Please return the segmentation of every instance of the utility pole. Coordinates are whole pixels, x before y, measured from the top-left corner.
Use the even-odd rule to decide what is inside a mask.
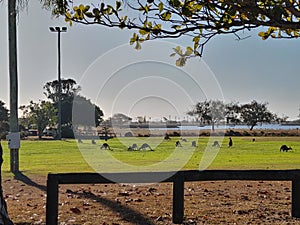
[[[8,0],[8,25],[9,47],[9,70],[10,92],[10,132],[8,136],[9,145],[10,151],[10,171],[14,173],[19,172],[19,159],[20,137],[18,119],[18,81],[17,46],[17,36],[16,13],[17,15],[16,6],[16,0]]]

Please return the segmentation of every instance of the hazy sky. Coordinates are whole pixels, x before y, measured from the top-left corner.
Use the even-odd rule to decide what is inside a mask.
[[[223,98],[227,102],[235,101],[245,103],[255,99],[260,102],[269,102],[270,109],[280,115],[287,115],[291,119],[298,117],[300,104],[299,99],[300,93],[299,58],[300,42],[296,40],[272,40],[262,41],[257,35],[257,31],[251,32],[251,37],[241,41],[235,40],[235,35],[221,36],[214,39],[206,46],[203,59],[192,60],[185,68],[178,68],[174,66],[174,58],[168,57],[172,52],[173,43],[151,42],[142,46],[142,51],[137,51],[128,45],[131,33],[115,29],[109,29],[98,26],[92,26],[74,25],[70,27],[62,21],[51,17],[51,13],[42,9],[39,1],[32,0],[27,11],[20,13],[18,25],[19,101],[20,105],[28,104],[30,100],[38,101],[45,98],[42,87],[48,81],[57,80],[57,34],[49,32],[49,26],[68,26],[68,32],[61,34],[62,70],[62,77],[75,79],[82,87],[82,94],[89,98],[103,109],[106,117],[115,112],[123,112],[132,116],[145,115],[153,118],[163,116],[182,116],[195,102],[207,99]],[[0,39],[0,99],[8,104],[9,100],[8,80],[7,1],[0,5],[0,24],[1,28]],[[186,40],[167,40],[176,44],[186,45]]]

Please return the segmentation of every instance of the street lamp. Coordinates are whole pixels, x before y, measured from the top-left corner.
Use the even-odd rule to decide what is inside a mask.
[[[57,139],[60,140],[61,140],[61,62],[60,45],[60,34],[61,32],[65,32],[67,31],[67,27],[49,27],[50,31],[52,32],[56,32],[58,35],[58,130]]]

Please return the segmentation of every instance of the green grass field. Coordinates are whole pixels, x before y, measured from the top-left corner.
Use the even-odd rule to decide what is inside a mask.
[[[100,150],[101,141],[97,140],[97,145],[92,145],[89,141],[85,140],[79,146],[75,140],[53,141],[22,141],[20,152],[20,170],[28,174],[34,174],[45,175],[50,172],[56,173],[71,172],[93,172],[95,167],[97,172],[128,171],[138,171],[146,169],[152,171],[184,169],[199,169],[199,165],[209,165],[208,169],[300,169],[300,137],[256,137],[256,141],[252,143],[252,137],[233,137],[234,146],[230,148],[227,146],[228,138],[226,137],[222,140],[216,137],[210,139],[206,137],[200,137],[198,140],[194,137],[187,137],[187,142],[181,142],[183,147],[175,148],[176,137],[169,141],[163,140],[159,137],[150,139],[144,138],[117,138],[107,141],[114,150]],[[154,151],[127,151],[129,144],[135,143],[140,144],[146,142],[155,147]],[[4,150],[4,162],[2,170],[4,174],[9,174],[9,151],[7,147],[7,142],[2,141],[2,145]],[[294,150],[287,152],[280,152],[279,149],[282,144],[292,146]],[[211,147],[211,143],[215,140],[219,140],[222,145],[220,149]],[[191,142],[196,139],[198,144],[197,148],[191,148]]]

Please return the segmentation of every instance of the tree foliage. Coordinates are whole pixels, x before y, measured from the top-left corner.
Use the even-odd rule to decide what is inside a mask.
[[[51,102],[47,101],[42,101],[35,103],[37,102],[30,101],[30,104],[25,106],[21,106],[20,108],[23,112],[23,121],[25,118],[28,122],[28,124],[35,125],[38,131],[38,135],[40,139],[46,126],[52,126],[56,124],[57,120],[57,111]]]
[[[62,101],[67,100],[70,98],[73,98],[81,89],[82,88],[78,85],[77,84],[75,80],[71,79],[61,79],[61,99]],[[54,81],[47,82],[43,87],[45,96],[49,99],[54,103],[57,104],[59,96],[59,84],[58,80],[54,80]]]
[[[250,103],[242,104],[234,103],[230,103],[226,104],[221,101],[217,100],[210,100],[208,101],[198,102],[191,111],[186,114],[193,116],[197,116],[202,124],[208,123],[212,125],[212,130],[214,130],[214,125],[222,121],[223,123],[240,124],[244,124],[248,126],[251,130],[260,123],[269,123],[274,122],[278,120],[277,115],[269,111],[268,106],[267,108],[268,103],[259,103],[254,100]]]
[[[46,0],[43,4],[53,9],[53,13],[57,15],[64,15],[65,21],[72,25],[73,22],[91,25],[100,25],[108,27],[117,27],[137,30],[130,40],[130,44],[134,44],[137,49],[141,49],[141,43],[145,41],[160,38],[179,38],[183,36],[187,36],[191,38],[192,46],[185,49],[176,48],[173,55],[180,56],[176,63],[180,66],[184,65],[187,59],[192,56],[202,55],[204,45],[212,38],[217,35],[224,34],[233,34],[239,39],[245,38],[244,31],[251,30],[259,27],[263,27],[263,31],[259,30],[258,35],[264,40],[270,38],[298,38],[300,33],[300,0],[235,0],[148,0],[126,1],[116,1],[114,4],[102,2],[97,4],[86,5],[82,0],[75,1],[63,0]]]
[[[82,96],[76,95],[78,96],[75,96],[72,104],[72,108],[69,114],[72,115],[72,121],[76,123],[76,125],[91,126],[98,127],[103,120],[102,117],[104,116],[103,112],[100,108],[100,107],[94,104],[88,99]],[[77,111],[72,113],[72,109],[74,109]],[[94,118],[94,120],[92,119],[90,118]]]
[[[94,104],[89,100],[79,94],[81,88],[74,79],[62,79],[61,92],[61,112],[62,134],[63,137],[73,137],[72,131],[73,121],[77,124],[89,126],[98,126],[102,120],[103,112],[100,107]],[[58,80],[47,82],[44,86],[44,93],[47,98],[52,101],[57,109],[58,103],[58,98],[59,94],[58,90]],[[78,111],[74,113],[73,111],[74,107]],[[91,120],[92,117],[95,120]]]
[[[218,100],[210,100],[208,101],[198,102],[191,111],[190,111],[186,114],[193,116],[198,116],[198,119],[199,117],[201,123],[203,124],[207,123],[212,125],[212,130],[214,131],[215,126],[219,121],[224,120],[225,116],[225,105],[222,101]]]
[[[0,133],[5,132],[7,132],[9,129],[9,110],[5,107],[5,103],[4,102],[0,100]]]
[[[5,104],[4,102],[0,100],[0,122],[8,121],[9,117],[8,111],[9,112],[7,108],[6,109]]]
[[[254,100],[250,103],[246,104],[240,106],[240,113],[242,120],[243,123],[247,124],[250,128],[251,131],[257,124],[261,123],[270,123],[276,120],[277,116],[273,113],[269,111],[267,107],[268,103],[258,103],[258,102]]]

